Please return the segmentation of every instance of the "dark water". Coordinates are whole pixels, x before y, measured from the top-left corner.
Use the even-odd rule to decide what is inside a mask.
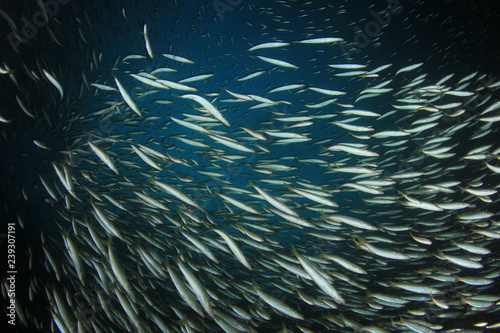
[[[136,196],[124,188],[99,159],[78,150],[88,150],[87,140],[111,136],[125,138],[190,162],[194,168],[173,164],[156,175],[157,179],[187,189],[191,186],[173,176],[189,177],[199,186],[223,193],[224,182],[198,174],[196,170],[221,171],[224,180],[237,187],[249,189],[248,182],[267,177],[254,172],[256,162],[294,156],[279,163],[298,168],[291,174],[336,191],[351,175],[327,173],[319,166],[301,163],[296,160],[317,158],[329,144],[317,143],[327,139],[354,143],[358,141],[343,130],[317,122],[299,133],[313,133],[314,140],[303,144],[275,146],[272,139],[261,144],[273,150],[267,154],[249,154],[234,163],[219,162],[215,170],[211,158],[197,153],[173,137],[182,134],[191,135],[192,131],[172,124],[169,117],[181,118],[194,104],[176,97],[182,93],[167,91],[146,96],[140,95],[151,88],[134,81],[128,74],[164,67],[176,68],[177,72],[162,76],[173,81],[204,73],[214,73],[209,79],[191,83],[199,92],[224,94],[217,99],[232,99],[224,90],[288,100],[292,104],[279,104],[260,109],[250,109],[246,103],[224,104],[224,115],[233,126],[225,132],[235,136],[239,126],[255,129],[283,129],[275,114],[294,116],[307,105],[319,102],[317,94],[266,93],[272,88],[294,83],[349,92],[338,101],[352,105],[358,93],[368,86],[368,81],[337,77],[325,64],[342,63],[366,63],[371,70],[392,62],[391,73],[411,64],[423,62],[420,70],[395,77],[391,85],[396,91],[422,73],[427,73],[426,82],[433,84],[448,74],[455,73],[454,82],[476,71],[487,76],[474,83],[477,88],[499,81],[499,31],[495,24],[499,14],[493,1],[446,1],[442,2],[402,1],[375,2],[371,1],[144,1],[82,2],[75,1],[45,1],[50,18],[46,21],[36,1],[2,2],[0,6],[21,33],[21,39],[14,35],[15,30],[3,15],[0,19],[0,68],[7,64],[14,72],[17,84],[7,75],[0,75],[0,116],[13,120],[10,124],[0,123],[0,171],[1,219],[3,223],[16,222],[16,295],[31,321],[42,322],[48,332],[51,318],[45,289],[53,286],[75,292],[76,276],[73,271],[57,282],[43,252],[41,233],[54,255],[66,251],[61,233],[73,228],[61,215],[92,219],[91,195],[79,188],[76,192],[84,201],[72,200],[71,210],[64,209],[64,198],[52,203],[38,176],[53,184],[59,181],[51,163],[68,161],[68,151],[77,151],[71,159],[71,171],[77,182],[127,202]],[[85,81],[115,86],[113,76],[119,78],[148,117],[156,117],[136,124],[127,123],[123,116],[99,117],[93,113],[106,107],[106,101],[122,100],[116,91],[113,96],[86,86]],[[364,221],[378,225],[378,212],[392,223],[401,222],[390,214],[391,207],[365,206],[359,193],[347,192],[335,196],[341,214],[366,217]],[[315,255],[331,246],[320,244],[302,230],[279,226],[268,238],[285,246],[298,245],[304,253]],[[130,146],[125,142],[114,142],[111,149],[116,155],[121,175],[147,189],[152,168],[139,169],[125,162],[143,163],[135,154],[120,154]],[[264,291],[271,292],[273,286],[265,281],[279,282],[280,273],[260,267],[248,274],[232,257],[222,263],[232,280],[257,281]],[[480,146],[489,144],[498,149],[498,130],[472,143],[467,140],[478,129],[469,127],[449,142],[458,144],[457,157],[437,162],[443,168],[464,163],[458,156]],[[218,227],[228,232],[235,221],[220,212],[221,199],[198,188],[189,192],[203,207]],[[443,175],[439,181],[460,180],[466,182],[481,179],[488,188],[498,187],[499,177],[469,164],[467,168]],[[248,52],[251,46],[270,41],[294,41],[323,36],[343,37],[345,44],[298,45]],[[134,218],[106,202],[106,207],[115,214],[117,225],[126,233],[155,230],[142,216]],[[421,266],[419,262],[387,267],[387,272],[363,258],[359,261],[371,268],[372,281],[382,281],[397,273],[408,277]],[[482,320],[498,323],[498,311],[490,309],[449,320],[435,321],[446,327],[465,327]],[[385,168],[383,175],[405,170],[412,155],[419,147],[419,140],[413,140],[406,151],[396,158],[398,162]],[[391,110],[387,96],[363,100],[357,107],[383,114]],[[147,55],[141,30],[146,23],[155,59],[132,60],[125,64],[120,60],[131,54]],[[254,55],[283,59],[300,67],[294,70],[274,67]],[[80,294],[73,314],[95,311],[96,304]],[[493,253],[488,258],[488,273],[498,270],[498,242],[491,241],[488,247]],[[64,89],[64,98],[60,99],[57,89],[43,77],[42,68],[54,73]],[[277,331],[283,317],[273,314],[273,320],[256,329],[260,332]],[[166,307],[173,288],[147,293]],[[393,124],[398,118],[390,117],[377,124],[377,130],[396,130],[406,123]],[[193,66],[162,58],[161,53],[175,54],[193,60]],[[320,319],[326,311],[300,306],[302,314]],[[175,256],[176,235],[165,241],[166,256]],[[357,313],[347,310],[348,316],[366,325],[377,324]],[[260,78],[247,81],[236,80],[257,70],[267,70]],[[80,170],[90,171],[99,185],[86,184]],[[383,314],[385,322],[399,320],[399,309]],[[283,301],[297,308],[296,294],[282,294]],[[16,96],[25,102],[35,119],[28,117],[20,108]],[[336,113],[335,107],[310,110],[313,115]],[[437,161],[427,159],[411,167],[418,171]],[[481,205],[494,213],[498,210],[497,194],[492,203]],[[346,242],[335,246],[335,251],[356,251]],[[302,210],[301,217],[313,220],[319,216],[311,211]],[[128,246],[115,241],[116,251],[125,255]],[[266,185],[266,189],[280,195],[283,186]],[[39,149],[32,140],[42,140],[51,150]],[[319,332],[328,330],[312,321],[308,327]],[[176,100],[173,104],[161,105],[153,102],[159,99]],[[394,195],[407,186],[401,185],[384,194]],[[28,299],[29,287],[37,290],[31,303]],[[141,272],[132,272],[133,281],[140,280]],[[385,290],[373,282],[370,291]],[[355,124],[369,126],[371,119],[362,120]],[[93,253],[81,240],[82,252]],[[207,279],[206,287],[216,289],[214,283]],[[403,221],[409,221],[414,217],[406,212]],[[88,296],[98,285],[89,284]],[[165,232],[178,232],[173,228],[159,229]],[[257,252],[244,247],[250,257]],[[296,322],[285,320],[290,330]],[[437,242],[428,252],[440,249]],[[149,187],[148,195],[159,195]],[[131,258],[126,267],[133,271]],[[271,222],[280,223],[281,219],[274,217]],[[436,320],[430,313],[427,321]],[[120,331],[114,325],[109,331]]]

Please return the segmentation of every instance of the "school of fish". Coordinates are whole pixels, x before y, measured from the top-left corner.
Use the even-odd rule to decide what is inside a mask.
[[[286,42],[271,38],[251,44],[239,56],[253,60],[247,75],[229,78],[227,73],[208,73],[194,56],[160,49],[148,35],[153,27],[145,23],[140,30],[144,41],[135,54],[124,54],[114,62],[113,68],[102,69],[102,54],[96,53],[89,64],[101,73],[96,80],[82,80],[80,95],[89,94],[93,111],[83,116],[75,112],[56,125],[50,116],[34,107],[33,94],[16,93],[19,110],[15,118],[0,115],[3,128],[14,125],[20,117],[67,129],[69,142],[58,160],[44,161],[49,171],[36,175],[36,185],[48,207],[57,212],[52,229],[38,235],[42,252],[30,254],[53,280],[49,285],[34,274],[30,277],[29,299],[49,313],[49,324],[19,302],[17,310],[21,324],[53,332],[415,332],[492,332],[500,327],[499,202],[500,166],[498,82],[477,72],[447,75],[439,80],[428,79],[426,63],[420,62],[397,68],[390,63],[375,67],[367,63],[342,62],[317,64],[319,70],[332,77],[329,84],[317,84],[305,75],[268,87],[265,79],[302,68],[291,52],[313,53],[345,42],[344,38],[315,32],[308,37]],[[60,70],[48,68],[41,61],[38,68],[30,68],[28,74],[57,103],[71,103]],[[16,72],[6,63],[0,66],[0,75],[19,89]],[[267,92],[252,94],[250,82],[262,82]],[[37,149],[50,151],[55,149],[41,139],[32,140]],[[205,81],[216,82],[210,91],[202,88]],[[263,121],[252,121],[257,114],[265,116]],[[231,78],[237,85],[222,85]]]

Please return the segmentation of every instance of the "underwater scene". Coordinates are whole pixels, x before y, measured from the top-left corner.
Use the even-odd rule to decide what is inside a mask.
[[[497,21],[500,14],[495,1],[353,0],[161,0],[129,1],[26,0],[0,2],[0,211],[3,263],[1,288],[6,332],[144,332],[260,332],[345,332],[368,333],[401,332],[500,332],[500,131],[500,36]]]

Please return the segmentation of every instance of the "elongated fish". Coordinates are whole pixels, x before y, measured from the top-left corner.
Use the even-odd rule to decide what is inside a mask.
[[[119,80],[115,77],[114,78],[119,91],[127,105],[134,111],[137,115],[142,116],[141,112],[140,111],[135,103],[126,90],[122,85]]]
[[[282,47],[290,45],[290,43],[286,42],[266,42],[254,46],[249,49],[248,50],[248,51],[252,51],[260,49],[271,48],[275,48]]]
[[[64,91],[61,85],[54,76],[44,69],[43,68],[43,72],[47,79],[56,87],[59,92],[61,99],[62,100],[64,96]]]
[[[228,127],[230,127],[229,123],[220,112],[216,107],[215,107],[208,101],[202,97],[198,95],[190,94],[185,94],[180,96],[181,98],[190,99],[195,101],[205,108],[209,113],[222,123]]]
[[[288,62],[272,58],[261,56],[256,56],[260,59],[264,61],[272,64],[277,66],[290,68],[294,68],[295,69],[299,67],[295,65]]]

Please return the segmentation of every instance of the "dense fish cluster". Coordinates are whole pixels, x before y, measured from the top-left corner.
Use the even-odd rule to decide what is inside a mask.
[[[63,129],[64,147],[33,137],[32,146],[48,155],[42,160],[43,170],[34,175],[32,187],[43,197],[45,229],[36,237],[40,245],[26,246],[32,259],[29,265],[45,272],[30,275],[27,301],[16,303],[19,324],[54,332],[478,332],[500,329],[498,192],[500,168],[498,81],[476,71],[433,79],[425,62],[411,62],[398,67],[389,62],[375,66],[366,61],[338,58],[325,62],[293,55],[324,53],[348,44],[343,36],[314,31],[308,36],[290,41],[266,36],[231,55],[246,64],[247,73],[212,72],[208,61],[160,46],[150,34],[154,27],[146,23],[136,30],[143,40],[134,53],[120,55],[109,68],[103,65],[104,54],[94,50],[87,65],[92,75],[81,72],[80,90],[75,94],[64,82],[65,73],[43,61],[21,73],[5,61],[0,67],[0,79],[14,91],[17,113],[0,114],[5,143],[17,140],[6,128],[30,121],[52,133]],[[48,109],[35,107],[44,94],[61,114],[54,116]],[[301,70],[310,61],[323,79]],[[18,226],[28,229],[21,210],[16,212]],[[30,203],[30,189],[22,189],[23,200]],[[4,279],[1,290],[7,299],[8,282]],[[80,44],[88,44],[80,29]],[[47,322],[37,311],[51,317]],[[118,14],[127,20],[126,10]]]

